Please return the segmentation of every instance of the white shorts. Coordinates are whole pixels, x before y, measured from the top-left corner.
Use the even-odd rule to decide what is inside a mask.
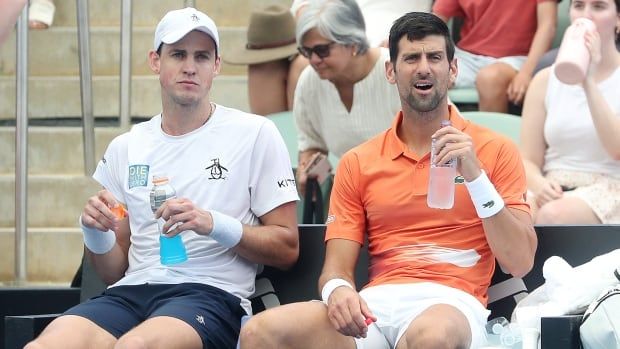
[[[447,304],[455,307],[465,315],[469,323],[472,334],[472,340],[470,348],[479,348],[486,343],[485,325],[490,312],[473,296],[457,289],[434,283],[416,283],[412,284],[389,284],[370,287],[363,290],[359,293],[367,303],[373,314],[377,317],[377,321],[369,326],[366,338],[355,339],[357,349],[387,349],[394,348],[413,320],[429,307],[438,304]]]
[[[476,76],[483,67],[499,62],[505,63],[511,66],[517,71],[519,71],[527,58],[526,56],[510,56],[497,58],[488,56],[474,54],[455,47],[455,59],[457,57],[458,73],[454,88],[464,88],[475,87]]]

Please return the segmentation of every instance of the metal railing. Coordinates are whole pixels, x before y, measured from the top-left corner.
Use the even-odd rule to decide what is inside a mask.
[[[27,205],[28,161],[27,156],[28,132],[28,6],[23,9],[17,24],[16,65],[16,115],[15,194],[15,284],[25,284],[27,277]],[[88,0],[76,0],[80,74],[81,107],[83,124],[84,164],[84,174],[90,176],[94,171],[96,166],[95,155],[95,144],[94,121],[92,90],[92,75],[90,55],[90,34],[88,4]],[[119,114],[120,126],[124,129],[128,129],[130,122],[131,56],[132,0],[123,0],[121,8],[121,53],[120,98]]]
[[[120,63],[120,78],[119,82],[120,86],[120,107],[119,116],[121,128],[126,130],[129,128],[131,115],[130,114],[131,88],[131,52],[132,30],[132,0],[121,0],[121,42]]]
[[[17,23],[16,64],[16,133],[15,137],[16,143],[15,166],[15,280],[17,284],[22,284],[26,281],[27,271],[27,183],[28,178],[27,174],[28,164],[27,158],[28,130],[28,91],[27,87],[28,71],[28,62],[27,58],[28,48],[28,10],[27,5],[22,11]]]
[[[92,89],[92,74],[90,58],[90,36],[88,4],[88,0],[76,0],[77,17],[80,76],[81,105],[83,122],[84,168],[85,175],[91,175],[95,169],[95,146],[94,123]]]
[[[17,23],[16,66],[16,118],[15,191],[15,284],[25,284],[27,277],[27,205],[28,162],[27,155],[28,133],[28,8],[26,5]],[[90,34],[88,4],[88,0],[76,0],[80,73],[81,108],[83,121],[84,171],[86,176],[90,176],[94,171],[96,166],[95,155],[95,144],[94,121],[92,90],[92,74],[90,56]],[[119,122],[122,129],[128,129],[131,121],[131,53],[132,31],[132,0],[121,0],[121,50],[119,85],[120,94],[119,103]],[[184,0],[185,6],[195,7],[195,0]]]

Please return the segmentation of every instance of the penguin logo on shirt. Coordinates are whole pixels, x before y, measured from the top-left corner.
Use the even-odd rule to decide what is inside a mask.
[[[228,172],[228,169],[219,164],[219,158],[216,158],[211,160],[213,163],[212,165],[205,168],[205,170],[211,171],[210,172],[210,176],[208,179],[222,180],[227,178],[224,176],[224,172]]]

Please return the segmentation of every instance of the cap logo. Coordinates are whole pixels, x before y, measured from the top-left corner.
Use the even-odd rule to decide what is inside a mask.
[[[193,22],[198,22],[199,20],[198,16],[196,14],[192,14],[191,19]]]

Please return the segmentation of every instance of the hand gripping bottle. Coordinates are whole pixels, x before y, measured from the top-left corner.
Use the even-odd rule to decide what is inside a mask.
[[[447,209],[452,209],[454,202],[455,183],[457,160],[453,159],[444,164],[434,164],[437,153],[441,150],[436,148],[436,140],[432,138],[431,150],[429,184],[427,196],[427,204],[430,208]],[[450,120],[443,120],[441,123],[441,127],[450,126]]]
[[[555,74],[560,81],[566,84],[576,84],[580,83],[585,79],[590,61],[590,54],[585,44],[585,32],[596,30],[595,25],[591,20],[582,17],[575,20],[565,31],[555,63]]]
[[[180,234],[172,237],[167,237],[162,230],[165,221],[162,217],[157,220],[160,243],[160,260],[162,264],[167,265],[179,263],[186,261],[187,257],[186,250],[181,237]],[[150,193],[150,203],[152,211],[155,212],[165,201],[176,197],[176,190],[171,186],[167,177],[161,177],[153,176],[153,187]]]

